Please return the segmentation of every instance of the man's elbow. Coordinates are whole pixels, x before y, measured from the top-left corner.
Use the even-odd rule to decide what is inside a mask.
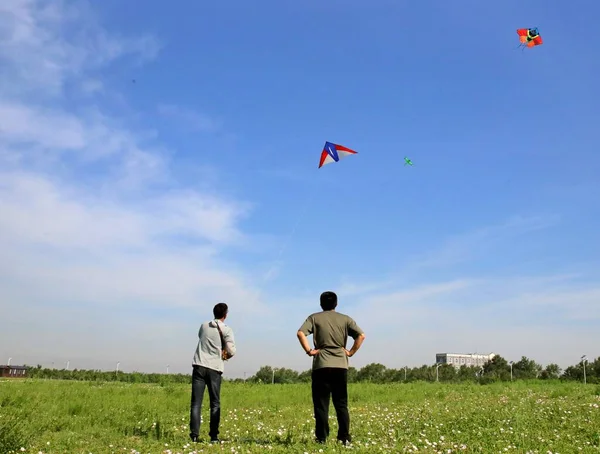
[[[365,333],[362,333],[358,335],[357,340],[359,340],[364,341],[364,340],[366,337]]]
[[[303,337],[305,337],[304,333],[300,330],[298,330],[297,332],[297,336],[300,340]]]

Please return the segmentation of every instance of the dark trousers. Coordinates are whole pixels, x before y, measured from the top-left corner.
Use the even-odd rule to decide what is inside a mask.
[[[317,440],[323,441],[326,440],[329,434],[329,426],[328,417],[329,413],[330,397],[332,398],[337,417],[338,425],[338,430],[337,439],[343,441],[350,441],[350,436],[349,432],[350,420],[348,409],[347,376],[347,369],[339,368],[321,368],[312,371],[312,396],[314,408],[315,426],[315,433]]]
[[[190,437],[198,437],[199,433],[201,418],[201,411],[205,388],[208,389],[210,404],[210,428],[209,435],[212,439],[216,439],[219,433],[220,415],[220,392],[222,377],[222,373],[217,371],[200,366],[193,365],[191,405],[190,414]]]

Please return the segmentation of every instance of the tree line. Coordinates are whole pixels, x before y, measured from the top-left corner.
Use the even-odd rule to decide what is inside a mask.
[[[600,383],[600,357],[591,362],[585,362],[585,379],[583,362],[567,367],[564,371],[556,364],[549,364],[545,367],[524,356],[518,361],[511,365],[503,356],[498,355],[481,366],[471,366],[463,365],[457,368],[450,364],[432,365],[423,365],[419,367],[394,369],[388,368],[382,364],[373,363],[358,369],[350,367],[348,371],[348,383],[362,382],[387,383],[424,381],[433,382],[461,382],[470,381],[482,383],[517,380],[553,380],[579,381],[589,383]],[[274,369],[270,366],[264,366],[253,376],[246,381],[262,383],[291,383],[310,382],[311,370],[299,373],[291,369],[282,368]],[[237,379],[233,381],[244,381]]]
[[[433,382],[461,382],[472,381],[484,384],[499,381],[522,380],[542,380],[555,379],[593,383],[600,383],[600,357],[585,364],[585,372],[583,361],[568,367],[563,371],[557,364],[549,364],[545,367],[524,356],[512,365],[502,356],[498,355],[481,367],[461,365],[459,369],[449,364],[435,365],[423,365],[419,367],[392,369],[378,363],[369,364],[359,369],[350,366],[347,379],[351,383],[363,382],[384,383],[396,383],[422,381]],[[28,367],[27,376],[33,378],[107,382],[115,381],[131,383],[154,383],[158,384],[177,383],[190,383],[191,374],[174,374],[89,370],[72,370],[37,367]],[[281,384],[310,382],[311,369],[301,372],[292,369],[263,366],[254,375],[246,379],[239,378],[227,380],[233,382],[261,383],[268,384],[274,383]]]

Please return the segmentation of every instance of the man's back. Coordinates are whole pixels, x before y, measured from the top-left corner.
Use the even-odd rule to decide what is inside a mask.
[[[194,356],[193,365],[198,365],[221,372],[224,372],[224,362],[221,355],[221,338],[216,324],[219,323],[225,342],[224,349],[226,346],[228,350],[235,355],[235,343],[232,329],[223,323],[212,320],[201,324],[198,334],[199,340]]]
[[[300,329],[305,335],[313,334],[315,348],[320,351],[318,355],[313,358],[313,369],[328,367],[348,369],[348,360],[345,349],[349,335],[353,339],[363,332],[351,317],[332,310],[328,310],[311,314],[306,320]]]

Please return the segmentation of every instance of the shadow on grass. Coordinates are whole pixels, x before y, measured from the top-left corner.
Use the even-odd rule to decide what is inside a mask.
[[[273,445],[288,447],[299,444],[309,444],[320,445],[315,440],[304,438],[300,439],[284,438],[280,438],[270,439],[266,438],[238,437],[234,438],[221,438],[221,443],[226,444],[230,444],[234,443],[264,446]],[[197,444],[211,444],[208,438],[206,439],[200,439]]]

